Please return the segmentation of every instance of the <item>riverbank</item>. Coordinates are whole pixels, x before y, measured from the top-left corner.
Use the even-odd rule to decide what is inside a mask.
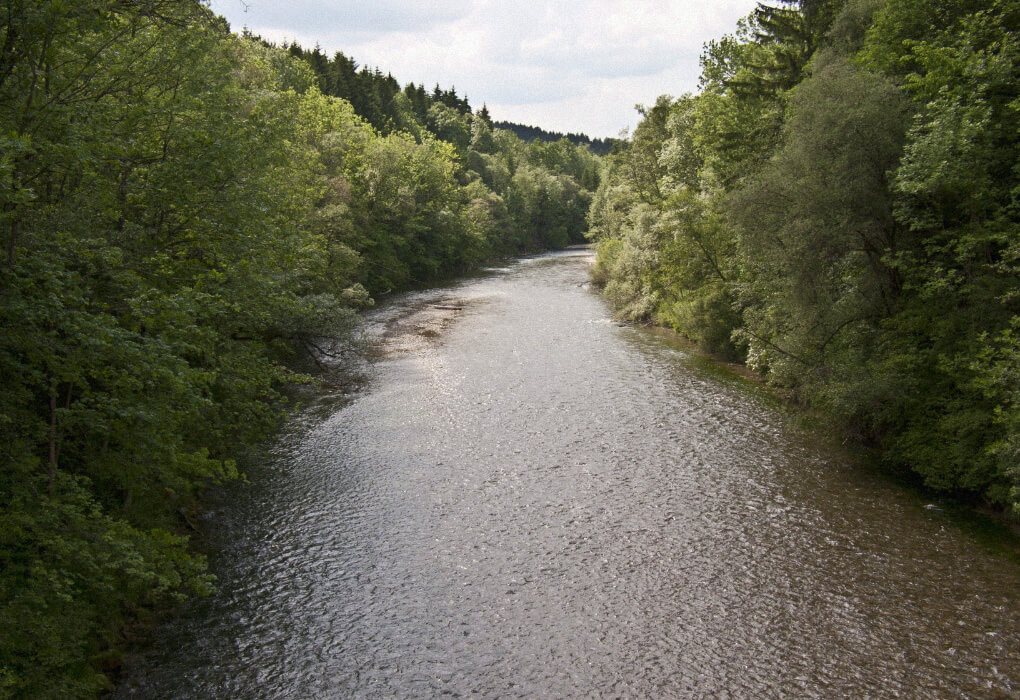
[[[926,487],[920,476],[905,470],[891,470],[883,463],[881,454],[861,441],[858,436],[850,434],[829,415],[795,401],[789,392],[769,383],[768,379],[746,365],[700,349],[695,342],[675,330],[650,322],[622,322],[660,336],[691,354],[697,364],[709,372],[747,382],[790,412],[801,426],[822,436],[835,446],[847,451],[859,467],[915,494],[922,507],[944,516],[971,536],[980,547],[1020,565],[1020,516],[988,504],[975,495],[942,493]]]

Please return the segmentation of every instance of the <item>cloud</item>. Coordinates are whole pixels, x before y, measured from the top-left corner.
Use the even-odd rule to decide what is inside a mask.
[[[591,137],[613,135],[636,122],[634,102],[651,103],[659,93],[679,94],[696,89],[701,47],[707,41],[735,30],[736,20],[753,10],[756,0],[549,0],[540,3],[499,0],[375,0],[371,2],[344,0],[245,0],[250,6],[245,13],[240,0],[212,0],[212,10],[224,14],[236,29],[243,25],[273,41],[296,40],[304,46],[320,45],[329,53],[339,50],[360,62],[393,74],[399,81],[453,87],[476,107],[486,102],[495,118],[526,122],[549,129],[590,133]]]
[[[455,0],[411,2],[403,0],[304,0],[212,0],[211,8],[229,19],[234,28],[259,26],[272,30],[308,35],[324,32],[361,37],[396,31],[425,31],[461,18],[470,12],[470,5]]]
[[[650,105],[661,95],[668,94],[676,97],[691,91],[699,73],[696,62],[682,62],[676,66],[656,74],[642,77],[606,78],[585,81],[582,89],[546,102],[527,100],[490,103],[489,108],[496,119],[540,125],[549,130],[564,132],[582,132],[594,137],[618,136],[623,129],[632,130],[640,117],[634,107],[639,104]],[[584,124],[584,128],[578,128],[578,124]]]

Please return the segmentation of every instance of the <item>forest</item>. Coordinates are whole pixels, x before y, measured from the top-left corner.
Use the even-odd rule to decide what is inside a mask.
[[[157,612],[213,587],[205,561],[188,543],[204,489],[243,476],[239,462],[273,432],[286,408],[285,386],[325,380],[302,371],[308,357],[329,365],[350,353],[360,310],[379,295],[448,278],[489,260],[583,241],[586,211],[599,178],[597,156],[566,141],[526,144],[447,91],[379,90],[395,80],[356,73],[352,62],[236,35],[199,0],[37,0],[4,3],[0,45],[0,566],[0,697],[91,697],[112,685],[125,640],[136,639]]]
[[[604,155],[610,152],[617,139],[609,138],[600,138],[592,139],[585,134],[553,132],[548,131],[539,127],[528,126],[504,121],[497,121],[492,125],[496,128],[511,131],[523,140],[528,142],[536,140],[554,142],[565,138],[576,145],[583,145],[597,155]]]
[[[629,141],[609,156],[588,218],[598,252],[596,277],[620,317],[672,327],[706,351],[747,364],[799,405],[825,417],[843,439],[867,446],[886,469],[972,503],[1020,512],[1020,74],[1020,4],[1014,0],[805,0],[761,5],[730,34],[709,43],[703,53],[699,93],[664,97],[641,109],[642,120]]]
[[[1020,94],[1020,0],[802,0],[761,5],[732,32],[705,45],[699,91],[641,106],[641,121],[628,139],[606,142],[521,128],[527,142],[451,89],[407,84],[345,56],[235,33],[200,0],[6,0],[0,34],[0,603],[0,697],[92,697],[113,686],[126,642],[141,638],[159,613],[216,585],[190,540],[208,488],[243,477],[244,458],[274,433],[287,410],[287,386],[330,381],[312,365],[334,366],[356,351],[359,312],[390,292],[426,286],[501,258],[592,240],[598,252],[593,274],[620,318],[670,327],[714,355],[745,363],[800,406],[825,417],[846,440],[869,447],[889,471],[911,475],[929,488],[1001,510],[1020,510]]]

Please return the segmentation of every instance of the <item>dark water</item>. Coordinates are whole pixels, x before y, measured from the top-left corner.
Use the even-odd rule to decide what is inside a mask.
[[[916,496],[852,469],[846,458],[795,430],[773,405],[736,380],[714,377],[662,336],[612,324],[602,301],[585,287],[588,257],[577,251],[531,259],[449,289],[403,298],[374,317],[383,350],[367,390],[345,405],[300,416],[266,463],[248,470],[253,481],[210,519],[221,591],[161,632],[154,651],[136,660],[120,695],[170,698],[489,697],[1020,697],[1020,567],[983,551],[938,510],[926,510]]]

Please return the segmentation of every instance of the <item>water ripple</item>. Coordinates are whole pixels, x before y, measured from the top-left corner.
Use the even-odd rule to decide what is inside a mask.
[[[795,430],[752,389],[708,376],[662,336],[609,323],[605,307],[585,286],[585,257],[577,253],[536,258],[450,289],[404,297],[382,311],[371,321],[384,346],[369,390],[322,421],[299,421],[270,460],[249,470],[253,484],[232,491],[212,530],[220,592],[163,630],[153,651],[135,660],[121,697],[417,698],[443,695],[493,697],[1018,697],[1020,693],[1020,575],[1013,565],[985,554],[947,522],[924,511],[912,496],[854,470],[845,458]]]

